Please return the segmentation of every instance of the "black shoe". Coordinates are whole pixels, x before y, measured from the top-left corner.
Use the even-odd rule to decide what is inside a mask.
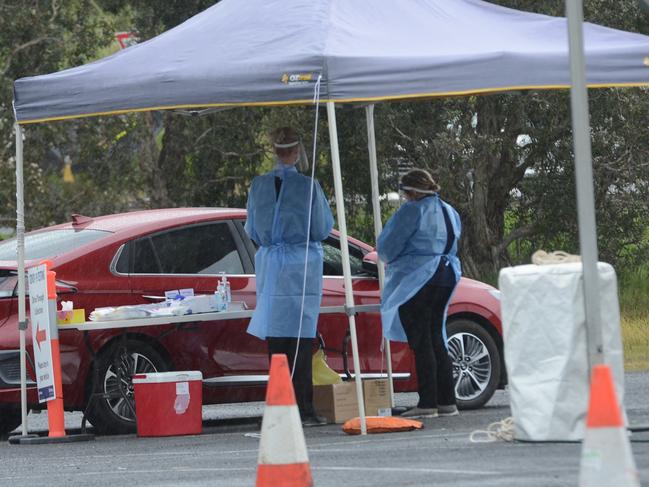
[[[438,408],[426,408],[414,407],[409,409],[401,414],[401,417],[408,418],[418,419],[419,418],[434,418],[438,416]]]
[[[314,413],[303,417],[302,420],[302,427],[322,426],[327,424],[327,419],[318,415]]]
[[[455,416],[459,415],[459,412],[457,407],[454,403],[450,405],[438,405],[438,416]]]
[[[410,408],[403,406],[394,406],[396,407],[392,407],[392,411],[391,412],[392,416],[399,416],[409,409],[411,409]]]

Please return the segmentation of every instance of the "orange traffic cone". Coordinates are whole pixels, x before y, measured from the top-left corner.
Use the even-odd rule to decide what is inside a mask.
[[[313,483],[299,411],[297,407],[286,355],[280,354],[272,355],[266,397],[266,404],[262,422],[256,486],[261,487],[271,486],[294,487],[311,487]]]
[[[580,468],[579,487],[611,486],[622,487],[640,487],[639,479],[628,436],[617,400],[610,368],[606,365],[596,365],[593,369],[593,373],[585,436],[582,445],[582,454]]]

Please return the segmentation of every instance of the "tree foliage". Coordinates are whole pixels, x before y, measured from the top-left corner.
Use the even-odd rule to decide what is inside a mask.
[[[460,211],[464,226],[461,255],[466,275],[481,278],[493,277],[501,266],[526,261],[536,248],[578,251],[574,172],[569,92],[526,92],[384,104],[375,107],[381,193],[396,192],[399,166],[428,167],[442,186],[442,195]],[[277,125],[296,125],[301,131],[310,157],[317,120],[315,107],[269,108],[240,108],[193,116],[169,112],[155,112],[61,122],[28,127],[25,161],[27,227],[32,228],[69,219],[71,213],[94,215],[144,208],[175,206],[244,206],[251,178],[271,167],[266,134]],[[15,192],[11,101],[13,79],[50,72],[89,62],[115,50],[114,32],[134,29],[142,40],[151,38],[214,4],[214,0],[6,0],[0,4],[0,131],[1,220],[8,226],[15,220]],[[647,195],[649,141],[646,125],[649,113],[647,89],[607,89],[589,91],[600,255],[603,260],[630,267],[646,259]],[[343,106],[337,112],[349,233],[369,242],[373,241],[365,111],[361,106]],[[649,34],[649,16],[632,0],[585,0],[585,19],[611,27]],[[328,195],[334,196],[326,115],[321,108],[317,123],[316,175]],[[551,15],[563,15],[564,0],[492,0],[500,5]],[[65,155],[72,159],[76,182],[67,184],[60,176]],[[395,209],[384,203],[385,218]]]

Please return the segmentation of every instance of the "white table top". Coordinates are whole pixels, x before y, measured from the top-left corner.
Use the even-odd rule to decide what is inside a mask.
[[[106,321],[90,321],[82,323],[66,324],[58,324],[59,330],[65,330],[72,329],[84,331],[141,327],[188,323],[203,321],[217,321],[250,318],[255,310],[249,309],[234,309],[232,310],[219,312],[201,313],[177,316],[166,316]],[[368,312],[379,312],[380,304],[371,304],[369,305],[357,305],[354,309],[357,313]],[[320,308],[320,314],[332,314],[345,313],[345,306],[329,306]]]

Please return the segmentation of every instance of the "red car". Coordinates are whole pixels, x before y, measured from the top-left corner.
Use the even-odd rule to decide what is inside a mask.
[[[58,300],[73,300],[75,308],[85,308],[87,316],[94,308],[151,302],[147,296],[158,296],[171,289],[193,288],[197,294],[213,294],[220,272],[225,272],[231,284],[233,301],[244,301],[251,308],[255,306],[254,245],[244,231],[246,211],[234,209],[185,208],[142,211],[93,218],[76,215],[71,222],[27,233],[25,246],[28,265],[46,257],[52,261],[57,278]],[[263,400],[268,368],[266,343],[246,333],[247,319],[92,331],[59,330],[65,409],[86,411],[97,432],[126,432],[135,430],[130,375],[137,373],[170,370],[200,370],[204,376],[203,403],[208,404]],[[449,351],[454,363],[457,397],[460,408],[482,407],[504,381],[499,293],[495,288],[463,277],[453,297],[448,318]],[[16,239],[0,242],[0,436],[9,432],[20,424],[19,338],[17,312]],[[352,238],[349,249],[356,304],[377,304],[380,299],[373,247]],[[380,351],[381,329],[379,313],[361,313],[356,317],[362,376],[376,376],[386,371]],[[349,347],[347,316],[342,313],[320,315],[318,329],[326,346],[330,366],[341,373],[345,372]],[[345,304],[339,238],[334,232],[324,243],[323,306],[339,306]],[[396,391],[416,391],[414,361],[406,344],[392,342],[392,357]],[[28,394],[29,408],[39,409],[34,383],[30,381]],[[32,356],[30,331],[27,354]],[[88,408],[94,382],[95,393]],[[34,372],[27,366],[32,380]]]

